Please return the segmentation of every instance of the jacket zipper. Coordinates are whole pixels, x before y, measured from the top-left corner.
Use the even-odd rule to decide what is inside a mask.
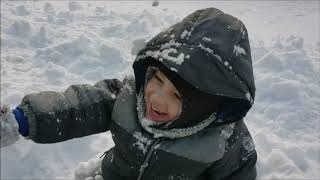
[[[153,144],[151,146],[143,163],[140,168],[139,174],[137,180],[141,180],[142,177],[145,171],[145,170],[148,166],[149,161],[151,158],[151,156],[155,148],[155,146],[159,144],[160,142],[160,138],[156,140],[155,140]]]

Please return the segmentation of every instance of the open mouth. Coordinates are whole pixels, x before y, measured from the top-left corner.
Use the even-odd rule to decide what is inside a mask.
[[[147,118],[153,121],[162,122],[166,122],[168,118],[168,114],[164,112],[163,112],[157,108],[155,107],[150,103],[149,102],[149,107],[147,111]]]
[[[156,110],[158,109],[152,106],[151,108],[154,113],[155,114],[159,116],[163,116],[167,114],[167,113],[162,112],[158,110]]]

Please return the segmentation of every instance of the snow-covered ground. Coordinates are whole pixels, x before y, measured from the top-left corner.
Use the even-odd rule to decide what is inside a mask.
[[[62,91],[72,84],[91,83],[104,78],[122,78],[130,69],[135,56],[131,51],[136,51],[132,42],[143,44],[142,38],[146,40],[198,9],[209,7],[216,7],[241,19],[247,26],[251,43],[255,77],[257,89],[255,105],[246,118],[247,125],[252,133],[258,153],[258,179],[318,179],[320,175],[320,37],[320,1],[265,1],[234,1],[221,2],[217,1],[159,1],[159,6],[152,6],[152,1],[79,1],[1,1],[1,104],[8,103],[14,108],[25,94],[46,90],[55,90]],[[98,157],[114,144],[108,132],[79,139],[75,139],[56,144],[41,145],[22,139],[12,146],[1,149],[1,179],[61,179],[72,178],[77,174],[98,161]]]

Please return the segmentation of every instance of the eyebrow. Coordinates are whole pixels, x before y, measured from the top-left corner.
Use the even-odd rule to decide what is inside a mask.
[[[155,78],[162,83],[163,83],[163,80],[158,76],[160,75],[155,74]]]

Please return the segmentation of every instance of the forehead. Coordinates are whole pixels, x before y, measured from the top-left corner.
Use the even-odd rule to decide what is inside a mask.
[[[160,77],[162,81],[165,81],[163,82],[168,84],[168,86],[169,86],[175,90],[177,90],[175,86],[168,78],[164,73],[157,69],[155,75],[159,76]]]
[[[157,68],[155,74],[159,76],[167,79],[168,80],[169,80],[165,74],[163,72],[158,69]]]

